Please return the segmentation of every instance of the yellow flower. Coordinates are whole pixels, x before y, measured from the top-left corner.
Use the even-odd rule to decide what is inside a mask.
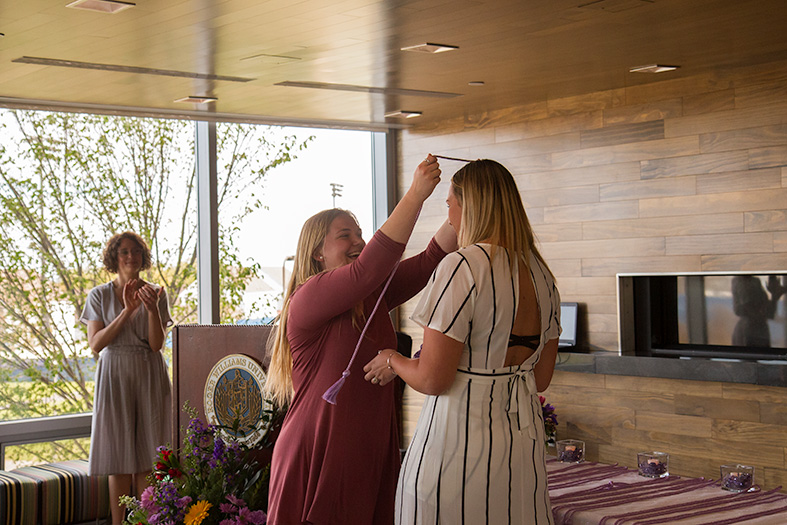
[[[190,507],[184,519],[186,525],[199,525],[204,519],[208,517],[208,511],[212,506],[212,504],[201,499]]]

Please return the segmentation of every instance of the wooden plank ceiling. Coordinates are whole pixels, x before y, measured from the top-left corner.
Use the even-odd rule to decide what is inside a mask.
[[[137,112],[206,112],[224,118],[298,124],[302,122],[369,129],[414,124],[416,120],[384,116],[395,109],[420,111],[419,125],[543,100],[617,88],[727,67],[787,59],[787,4],[782,0],[195,0],[135,0],[136,6],[112,15],[67,8],[68,0],[3,1],[0,13],[0,106],[15,106],[33,103]],[[427,42],[455,45],[458,50],[437,54],[406,52],[400,48]],[[680,70],[656,75],[628,73],[630,67],[654,63],[680,65]],[[218,101],[203,106],[174,101],[191,94],[218,97]],[[323,87],[302,87],[302,82]],[[484,86],[468,85],[480,80]]]

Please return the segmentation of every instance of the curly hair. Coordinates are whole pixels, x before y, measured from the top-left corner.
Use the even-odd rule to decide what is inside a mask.
[[[142,250],[142,264],[140,270],[146,270],[150,268],[152,264],[150,250],[147,244],[142,237],[135,233],[130,231],[125,232],[113,235],[107,242],[103,254],[103,264],[106,270],[111,273],[117,273],[118,269],[118,253],[122,239],[127,239],[136,243]]]

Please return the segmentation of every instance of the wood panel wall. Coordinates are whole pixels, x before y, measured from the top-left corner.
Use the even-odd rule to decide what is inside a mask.
[[[398,186],[403,193],[411,181],[411,171],[429,152],[464,158],[493,158],[513,172],[543,253],[556,276],[563,300],[584,304],[580,324],[580,346],[594,352],[617,352],[616,273],[628,272],[764,271],[787,270],[787,63],[781,62],[698,74],[664,74],[651,83],[568,98],[549,99],[499,111],[422,126],[401,132]],[[631,464],[632,451],[639,448],[678,449],[676,467],[686,459],[684,474],[712,476],[720,461],[743,461],[770,467],[769,479],[787,486],[787,403],[787,390],[702,382],[682,382],[559,373],[552,392],[563,416],[562,437],[575,430],[590,442],[592,458]],[[408,248],[410,254],[423,247],[447,214],[444,203],[450,176],[461,164],[443,161],[444,180],[424,208]],[[570,392],[581,387],[603,391],[608,408],[575,404]],[[412,335],[416,349],[423,335],[409,319],[415,299],[400,309],[401,328]],[[405,436],[410,436],[421,404],[418,394],[408,391]],[[715,411],[747,401],[752,405],[721,418]],[[770,399],[768,416],[762,420],[762,399]],[[709,450],[704,454],[687,443],[693,439]],[[693,393],[674,398],[676,386]]]
[[[545,395],[556,408],[558,423],[557,439],[583,439],[586,443],[587,459],[636,467],[636,453],[650,450],[667,451],[670,455],[670,472],[680,475],[719,479],[719,465],[738,463],[755,466],[756,483],[768,490],[779,486],[787,492],[787,396],[784,388],[740,384],[558,372]]]

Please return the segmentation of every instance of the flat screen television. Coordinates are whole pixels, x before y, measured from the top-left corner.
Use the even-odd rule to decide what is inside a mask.
[[[787,273],[744,273],[729,273],[638,275],[618,275],[621,349],[623,354],[654,356],[733,358],[735,359],[787,359]]]

